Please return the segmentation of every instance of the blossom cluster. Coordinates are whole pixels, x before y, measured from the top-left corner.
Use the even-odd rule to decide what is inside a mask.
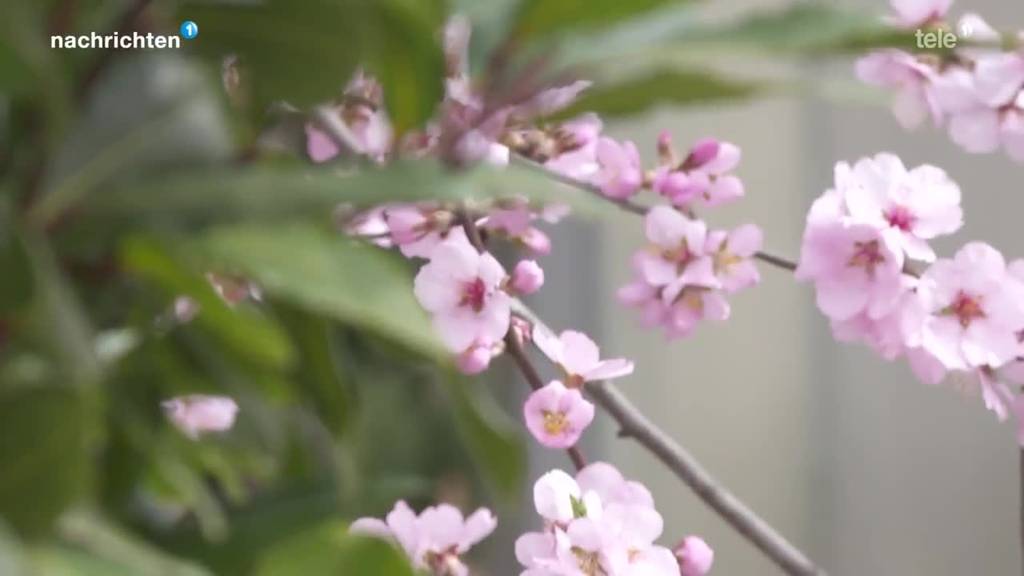
[[[681,161],[677,158],[668,134],[662,134],[658,143],[661,162],[649,178],[651,189],[669,201],[669,205],[657,205],[645,214],[645,233],[649,245],[635,253],[632,260],[633,280],[617,292],[620,302],[640,310],[643,326],[662,327],[668,338],[687,337],[702,320],[722,321],[730,316],[730,306],[725,296],[759,283],[759,273],[752,260],[762,247],[762,231],[751,223],[730,230],[709,230],[708,225],[696,215],[696,208],[717,206],[741,198],[745,192],[742,181],[732,173],[741,157],[740,149],[730,143],[709,139],[699,141]]]
[[[1014,160],[1024,163],[1024,32],[1014,39],[1015,48],[1003,49],[1004,38],[977,14],[966,14],[959,19],[956,28],[963,46],[948,54],[917,54],[895,49],[877,51],[857,61],[857,74],[862,81],[896,91],[892,112],[905,128],[914,128],[929,119],[937,126],[946,126],[952,140],[968,153],[990,153],[1002,148]],[[895,14],[890,20],[900,28],[946,31],[953,26],[945,20],[952,0],[891,0]]]
[[[663,531],[663,519],[655,508],[651,494],[642,484],[625,479],[619,471],[609,464],[598,461],[578,471],[575,478],[560,470],[552,470],[537,480],[533,490],[535,510],[543,520],[543,530],[520,535],[515,547],[516,557],[525,569],[524,576],[598,575],[701,576],[710,569],[714,553],[698,537],[689,537],[682,542],[676,552],[655,543]]]
[[[448,504],[428,507],[418,515],[403,501],[398,501],[384,520],[373,518],[361,518],[352,523],[349,529],[351,533],[376,537],[391,541],[400,546],[415,568],[425,570],[436,576],[466,576],[470,572],[462,560],[463,555],[493,532],[498,523],[491,511],[485,508],[478,509],[467,518],[457,508]]]
[[[796,275],[799,280],[814,282],[818,307],[830,320],[833,332],[839,340],[866,343],[888,360],[905,355],[916,375],[925,382],[938,383],[951,371],[975,376],[987,406],[1003,420],[1019,403],[1019,389],[1013,389],[1006,382],[1021,382],[1017,365],[1024,352],[1024,260],[1007,263],[996,249],[979,241],[965,244],[952,259],[938,258],[928,241],[957,231],[962,223],[959,188],[940,168],[924,165],[908,170],[895,155],[882,154],[850,164],[842,162],[836,166],[834,187],[826,191],[813,205],[808,216]]]

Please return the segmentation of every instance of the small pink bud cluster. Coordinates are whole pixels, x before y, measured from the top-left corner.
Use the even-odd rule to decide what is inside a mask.
[[[739,164],[741,157],[740,149],[733,144],[712,139],[704,139],[695,144],[683,161],[678,161],[668,134],[664,133],[660,136],[658,146],[662,164],[654,173],[652,185],[653,190],[681,209],[686,210],[696,207],[714,207],[739,199],[745,194],[742,181],[731,173]]]
[[[1014,160],[1024,163],[1024,49],[1002,50],[1002,36],[977,14],[966,14],[959,21],[957,27],[964,45],[950,55],[917,55],[899,50],[886,50],[873,53],[857,61],[857,74],[863,82],[896,91],[892,110],[904,128],[914,128],[930,117],[936,126],[946,125],[952,140],[969,153],[990,153],[1002,148]],[[892,20],[898,26],[909,29],[924,27],[934,30],[949,30],[951,25],[944,21],[952,0],[891,0],[896,13]]]
[[[959,187],[940,169],[926,164],[908,171],[895,155],[881,154],[850,165],[841,162],[836,166],[835,185],[814,203],[808,216],[796,277],[815,284],[818,307],[831,321],[834,334],[839,340],[865,342],[889,360],[905,355],[918,378],[936,384],[950,371],[975,374],[986,405],[1003,420],[1017,404],[1018,392],[1005,383],[1006,379],[1020,382],[1016,368],[1024,352],[1024,260],[1007,264],[999,252],[987,244],[972,241],[961,248],[952,259],[937,258],[928,241],[957,231],[962,223]],[[927,266],[919,274],[914,263]]]
[[[233,427],[238,410],[238,404],[230,397],[196,394],[173,398],[162,402],[161,406],[166,416],[172,424],[188,437],[195,440],[206,434],[226,431]]]
[[[418,515],[403,501],[398,501],[384,520],[373,518],[362,518],[352,523],[349,529],[350,533],[377,537],[396,543],[405,553],[415,568],[426,571],[433,576],[466,576],[470,572],[461,559],[472,547],[491,534],[497,526],[496,519],[489,509],[480,508],[467,518],[456,508],[448,504],[428,507]]]
[[[516,557],[525,569],[524,574],[568,575],[591,574],[621,575],[638,574],[653,576],[695,576],[707,572],[694,571],[691,565],[710,566],[710,549],[690,552],[688,561],[676,556],[672,551],[655,543],[663,531],[663,521],[647,488],[638,482],[628,480],[612,465],[598,461],[580,470],[575,478],[560,470],[550,471],[537,481],[533,490],[535,509],[543,520],[543,531],[526,533],[518,538],[515,548]]]

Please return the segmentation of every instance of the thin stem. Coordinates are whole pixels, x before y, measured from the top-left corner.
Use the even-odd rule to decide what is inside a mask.
[[[755,258],[777,267],[791,272],[796,270],[798,264],[784,257],[779,256],[763,251],[755,253]]]
[[[787,574],[794,576],[824,576],[825,572],[819,568],[802,552],[790,543],[771,526],[719,483],[693,456],[650,420],[624,395],[609,381],[587,383],[585,388],[591,398],[608,412],[620,427],[619,437],[632,439],[649,451],[665,465],[706,504],[749,541],[757,547]],[[517,301],[513,309],[543,329],[551,331],[536,314]],[[1024,455],[1022,455],[1022,473],[1024,473]]]

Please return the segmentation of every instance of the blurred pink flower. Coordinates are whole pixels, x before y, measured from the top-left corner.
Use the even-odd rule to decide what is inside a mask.
[[[587,381],[610,379],[632,374],[634,368],[633,363],[623,358],[601,360],[598,346],[591,339],[581,332],[570,330],[563,331],[559,337],[539,326],[535,326],[533,333],[533,341],[548,358],[562,369],[566,376],[566,382],[570,388],[580,387]]]
[[[207,433],[227,431],[234,425],[239,406],[230,397],[195,394],[168,399],[160,404],[170,422],[187,436],[194,440]]]

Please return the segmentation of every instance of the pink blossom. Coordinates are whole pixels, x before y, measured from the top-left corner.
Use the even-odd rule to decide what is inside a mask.
[[[228,431],[234,424],[238,410],[238,406],[234,400],[228,397],[196,394],[169,399],[160,404],[165,414],[174,426],[191,439],[195,440],[205,433]]]
[[[487,369],[492,359],[503,351],[503,345],[487,341],[477,341],[472,344],[465,350],[456,357],[456,366],[462,374],[473,375],[481,373]]]
[[[510,285],[514,290],[520,294],[527,295],[535,293],[544,284],[544,271],[534,260],[522,260],[514,268]]]
[[[851,218],[878,228],[892,230],[900,246],[909,258],[929,262],[935,260],[935,254],[926,241],[956,231],[962,224],[962,211],[960,207],[960,188],[939,168],[926,164],[908,171],[898,157],[891,154],[879,154],[872,158],[860,159],[853,168],[851,176],[857,183],[843,189],[847,209]]]
[[[602,137],[597,141],[596,152],[596,158],[599,165],[599,170],[593,177],[593,181],[600,187],[603,194],[613,199],[627,199],[638,192],[643,182],[643,177],[639,153],[634,143],[630,141],[620,143],[610,138]]]
[[[681,576],[703,576],[710,571],[714,558],[714,553],[711,547],[699,536],[686,536],[674,550],[680,566]]]
[[[575,445],[579,438],[594,418],[594,406],[583,398],[579,390],[566,388],[560,381],[553,381],[546,386],[531,393],[524,405],[523,411],[527,427],[536,440],[548,448],[567,448]]]
[[[741,157],[741,150],[733,144],[712,139],[704,139],[696,143],[680,166],[672,169],[664,168],[656,173],[652,188],[657,192],[670,199],[675,205],[684,207],[693,202],[709,207],[718,206],[736,200],[744,195],[744,186],[741,180],[731,173],[739,164]]]
[[[757,268],[752,259],[762,246],[763,236],[761,229],[754,224],[747,224],[730,231],[713,231],[707,237],[706,252],[712,256],[714,273],[725,292],[732,293],[756,284],[760,281],[760,276]]]
[[[497,523],[495,517],[487,508],[479,508],[466,519],[456,507],[446,504],[428,507],[417,516],[404,501],[399,501],[383,521],[375,518],[361,518],[352,523],[349,532],[392,540],[398,543],[417,569],[428,570],[437,576],[468,576],[468,571],[460,557],[495,530]]]
[[[909,129],[919,125],[929,116],[937,123],[942,119],[942,112],[929,88],[935,73],[929,66],[919,61],[914,55],[898,50],[884,50],[872,53],[858,60],[856,64],[856,72],[859,79],[865,83],[896,90],[896,94],[892,107],[893,113],[903,127]]]
[[[690,219],[679,212],[667,206],[656,206],[650,210],[645,218],[645,230],[647,238],[653,245],[650,250],[639,253],[640,266],[645,280],[653,286],[667,286],[675,284],[680,288],[686,285],[695,285],[707,287],[718,287],[718,280],[714,277],[714,261],[705,251],[707,240],[707,228],[703,221]]]
[[[945,17],[952,3],[952,0],[890,0],[890,4],[895,13],[892,19],[893,23],[900,27],[907,29],[919,28],[938,21]]]
[[[601,360],[598,346],[583,333],[571,330],[563,331],[560,336],[556,336],[540,326],[535,326],[533,333],[533,341],[550,360],[561,368],[566,376],[566,381],[571,388],[577,388],[587,381],[601,380],[621,377],[632,373],[634,368],[633,363],[623,358]]]
[[[453,352],[461,353],[476,341],[499,342],[509,329],[511,297],[501,289],[507,275],[499,262],[488,253],[480,253],[462,236],[452,236],[445,240],[432,252],[430,262],[421,268],[415,279],[414,291],[422,306],[433,315],[435,327],[442,340]]]
[[[922,345],[949,370],[964,370],[971,367],[1001,366],[1024,352],[1017,337],[1018,332],[1024,329],[1024,286],[1009,274],[1004,260],[1000,253],[990,246],[973,241],[960,249],[952,260],[942,259],[935,262],[922,276],[918,290],[927,314],[923,328]]]

